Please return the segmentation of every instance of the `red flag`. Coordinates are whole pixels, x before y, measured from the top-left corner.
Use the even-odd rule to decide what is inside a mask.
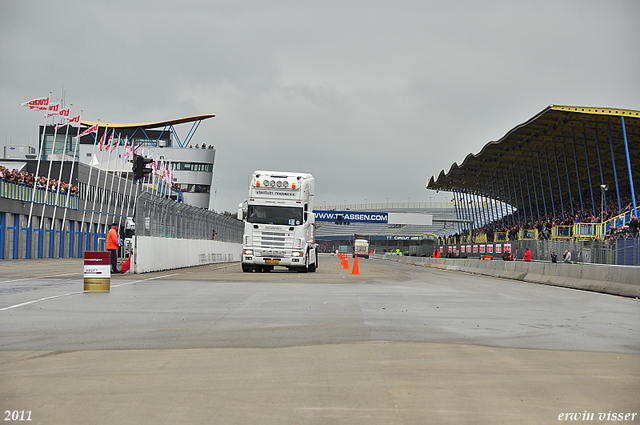
[[[33,110],[33,109],[42,110],[48,110],[49,102],[49,97],[45,97],[47,98],[40,98],[34,99],[24,103],[17,105],[20,107],[27,107]]]
[[[116,141],[113,145],[111,152],[113,152],[120,144],[120,135],[118,135],[118,137]],[[112,135],[113,137],[113,132]],[[115,130],[114,131],[115,133]]]
[[[66,116],[67,121],[70,114],[70,108],[66,108],[59,111],[58,115],[60,115],[64,120]],[[68,124],[68,122],[66,123],[62,123],[57,126],[56,129],[59,129],[64,126]]]
[[[68,120],[66,124],[61,124],[58,126],[57,127],[58,129],[66,125],[69,125],[73,123],[80,123],[80,115],[77,116],[69,119]]]
[[[121,273],[125,273],[126,272],[130,269],[131,257],[130,255],[129,257],[123,264],[121,269]]]
[[[49,104],[48,110],[47,117],[58,115],[59,111],[60,104],[59,103]]]
[[[79,135],[78,137],[82,137],[82,136],[97,132],[98,128],[98,124],[96,124],[88,128]]]
[[[108,129],[105,129],[99,143],[99,150],[102,151],[104,150],[104,145],[106,134],[108,131]]]

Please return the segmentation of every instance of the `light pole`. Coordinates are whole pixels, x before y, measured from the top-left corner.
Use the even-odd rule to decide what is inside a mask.
[[[602,229],[603,224],[604,224],[603,220],[604,214],[604,200],[605,192],[608,191],[608,185],[602,183],[601,188],[601,204],[600,223]],[[605,232],[603,232],[603,238],[606,231],[604,228]]]

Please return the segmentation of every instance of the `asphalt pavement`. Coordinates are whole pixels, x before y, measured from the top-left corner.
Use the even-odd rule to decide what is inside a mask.
[[[110,293],[84,293],[81,259],[0,260],[0,401],[1,412],[29,412],[33,424],[255,423],[478,424],[555,424],[563,414],[593,414],[597,423],[599,413],[639,413],[640,375],[640,304],[632,299],[389,262],[359,259],[360,276],[342,268],[337,258],[323,255],[317,272],[306,274],[276,270],[270,273],[242,273],[239,264],[219,264],[140,275],[113,275]]]

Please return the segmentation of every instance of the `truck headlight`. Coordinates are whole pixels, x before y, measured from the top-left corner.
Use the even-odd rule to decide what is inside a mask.
[[[251,249],[245,249],[244,251],[243,249],[243,254],[246,255],[253,255],[253,250]]]
[[[297,251],[293,251],[292,253],[292,257],[303,257],[305,253]]]

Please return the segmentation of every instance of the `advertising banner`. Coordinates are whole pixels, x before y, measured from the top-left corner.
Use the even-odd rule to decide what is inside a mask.
[[[110,284],[111,262],[110,257],[111,253],[108,251],[95,251],[97,252],[86,251],[84,255],[84,291],[89,292],[110,292]]]

